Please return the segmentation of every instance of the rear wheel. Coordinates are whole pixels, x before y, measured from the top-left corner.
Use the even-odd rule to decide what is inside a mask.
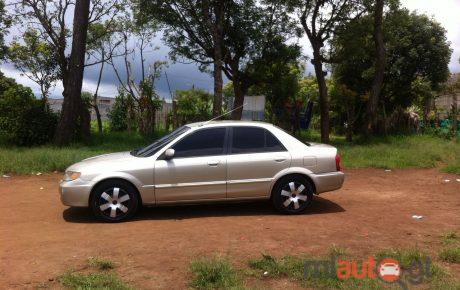
[[[308,207],[311,203],[313,198],[313,187],[308,179],[299,175],[291,175],[282,178],[278,181],[273,189],[272,196],[272,201],[276,209],[283,213],[292,214],[296,214],[304,212]]]
[[[133,216],[138,211],[139,201],[137,190],[130,183],[120,180],[109,181],[100,183],[96,188],[95,188],[91,197],[90,205],[93,212],[98,218],[111,222],[115,222],[125,220]]]

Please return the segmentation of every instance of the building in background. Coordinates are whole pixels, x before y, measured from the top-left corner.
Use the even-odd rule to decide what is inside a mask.
[[[243,105],[242,120],[253,121],[263,121],[265,113],[265,96],[245,96]],[[233,97],[229,97],[227,101],[228,110],[233,110]]]

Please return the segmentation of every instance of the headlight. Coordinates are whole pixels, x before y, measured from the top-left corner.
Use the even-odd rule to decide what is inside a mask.
[[[65,181],[71,181],[75,180],[81,176],[81,173],[80,172],[68,171],[66,172],[65,173],[63,179]]]

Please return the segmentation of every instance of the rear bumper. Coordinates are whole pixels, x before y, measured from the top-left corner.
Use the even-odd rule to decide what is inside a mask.
[[[319,174],[315,174],[310,176],[315,184],[316,192],[314,193],[318,194],[324,192],[336,190],[342,187],[344,180],[344,173],[340,171],[336,171],[338,172],[332,172]]]
[[[89,204],[89,198],[90,194],[93,184],[93,182],[84,181],[80,179],[77,179],[73,181],[61,181],[59,189],[60,193],[60,198],[62,203],[67,206],[82,207],[87,207]]]

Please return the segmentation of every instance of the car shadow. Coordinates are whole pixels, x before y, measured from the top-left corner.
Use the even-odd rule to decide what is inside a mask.
[[[198,218],[211,217],[251,216],[264,215],[281,215],[272,206],[268,201],[255,201],[251,202],[229,203],[189,205],[180,205],[156,207],[143,207],[136,216],[127,222],[131,222],[141,220],[178,220]],[[103,221],[96,219],[88,208],[75,208],[71,207],[63,210],[63,217],[65,221],[75,223],[103,223]],[[310,208],[303,214],[310,215],[342,212],[346,211],[341,206],[329,200],[316,196]]]

